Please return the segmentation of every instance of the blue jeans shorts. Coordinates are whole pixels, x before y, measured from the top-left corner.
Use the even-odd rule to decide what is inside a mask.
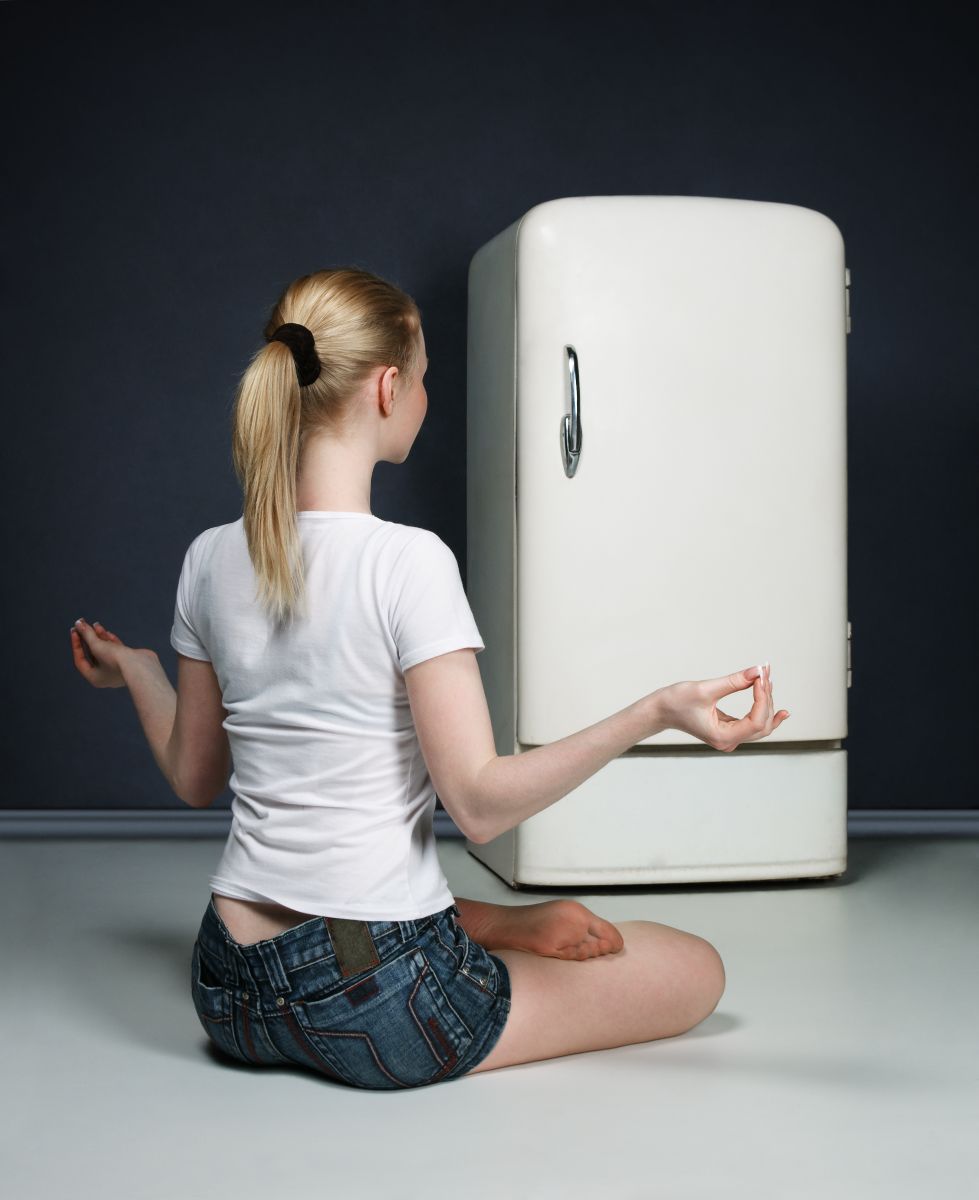
[[[191,956],[192,995],[200,1023],[219,1054],[241,1063],[276,1066],[298,1065],[347,1086],[379,1090],[419,1087],[464,1075],[488,1056],[503,1031],[510,1008],[510,977],[505,962],[471,939],[459,923],[456,905],[417,920],[362,921],[315,917],[272,938],[249,944],[235,942],[210,899]]]

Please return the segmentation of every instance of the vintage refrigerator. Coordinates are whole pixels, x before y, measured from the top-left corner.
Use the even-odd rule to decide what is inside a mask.
[[[715,677],[770,660],[775,704],[792,714],[769,738],[723,753],[682,732],[666,729],[615,758],[562,799],[487,843],[466,842],[469,853],[514,888],[826,877],[844,873],[847,859],[846,733],[851,664],[846,565],[846,345],[850,326],[848,273],[840,228],[819,211],[787,203],[709,197],[619,195],[559,198],[536,205],[478,250],[468,270],[467,593],[486,646],[479,661],[499,755],[521,754],[586,728],[672,681]],[[751,690],[727,698],[719,707],[738,718],[750,709]]]

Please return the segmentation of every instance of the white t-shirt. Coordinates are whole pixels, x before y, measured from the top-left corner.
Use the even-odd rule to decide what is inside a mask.
[[[361,513],[301,511],[296,520],[302,545],[309,615],[278,631],[256,598],[257,579],[247,548],[242,519],[202,531],[186,550],[177,591],[171,645],[183,655],[212,662],[222,693],[232,758],[232,827],[209,888],[218,894],[249,900],[273,901],[301,912],[366,920],[416,919],[448,907],[454,900],[438,860],[432,822],[436,797],[417,738],[402,672],[410,666],[458,648],[485,648],[469,606],[454,553],[434,532]]]

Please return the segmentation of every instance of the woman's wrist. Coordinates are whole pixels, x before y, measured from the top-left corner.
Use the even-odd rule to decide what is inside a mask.
[[[126,647],[119,655],[119,669],[127,687],[131,687],[132,680],[143,678],[148,674],[154,674],[163,669],[158,655],[153,649],[143,648]]]

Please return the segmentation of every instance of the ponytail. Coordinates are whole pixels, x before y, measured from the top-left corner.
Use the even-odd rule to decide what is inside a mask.
[[[340,267],[302,276],[289,285],[274,306],[264,330],[265,344],[255,353],[239,382],[232,414],[232,455],[234,468],[243,490],[243,527],[258,583],[257,599],[277,626],[307,613],[302,548],[296,521],[297,475],[303,448],[313,433],[341,431],[350,418],[352,402],[375,368],[396,366],[405,378],[413,379],[418,362],[421,314],[414,300],[395,285],[361,268]],[[299,368],[312,375],[308,364],[313,351],[321,364],[318,376],[305,387],[300,384],[293,350],[283,341],[270,339],[283,323],[304,325],[312,334],[313,348]]]

